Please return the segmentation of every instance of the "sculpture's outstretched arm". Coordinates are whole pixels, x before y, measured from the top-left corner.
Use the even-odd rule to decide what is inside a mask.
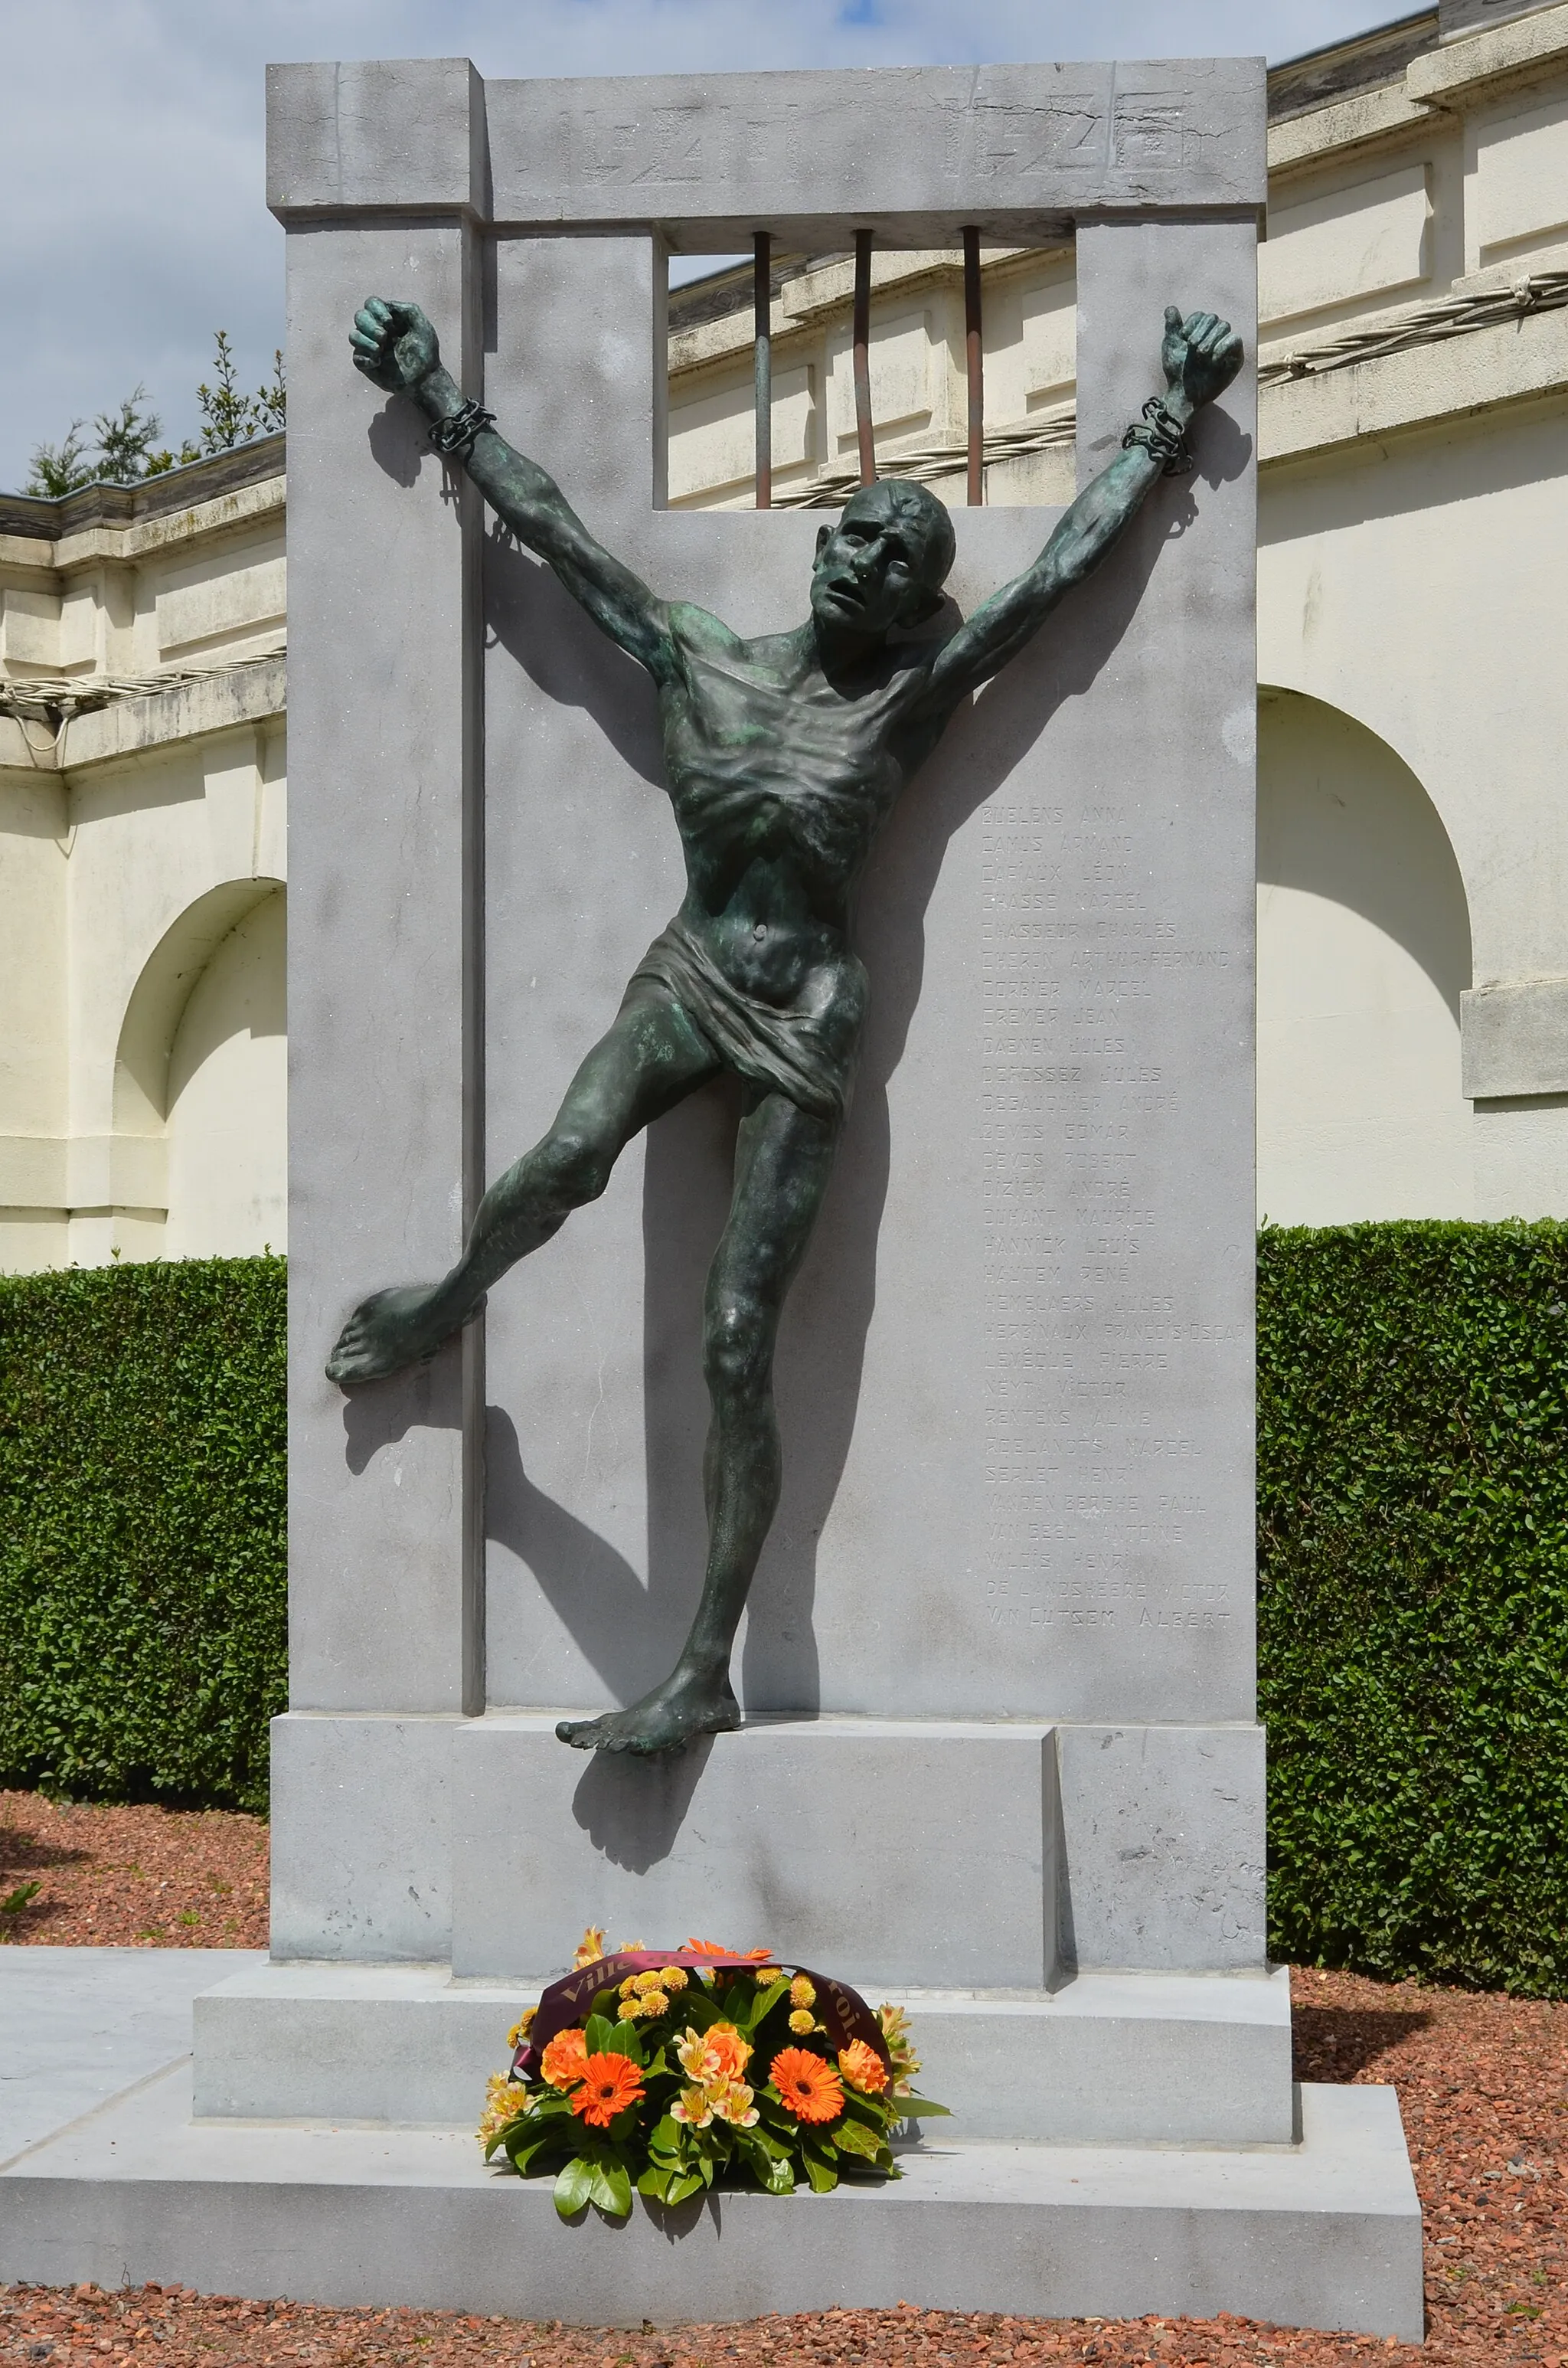
[[[1163,399],[1146,407],[1145,424],[1130,430],[1126,447],[1064,513],[1036,564],[982,604],[938,652],[920,706],[945,714],[1020,651],[1067,590],[1089,575],[1123,533],[1158,477],[1181,458],[1181,435],[1197,409],[1224,390],[1242,365],[1242,343],[1227,324],[1208,313],[1196,313],[1184,322],[1175,307],[1167,308],[1162,358],[1168,390]]]
[[[434,426],[449,428],[440,448],[462,460],[473,483],[519,540],[544,559],[600,628],[664,683],[674,670],[674,656],[665,607],[633,572],[601,546],[579,519],[549,473],[510,446],[476,405],[465,404],[460,390],[441,363],[436,332],[417,305],[373,297],[357,313],[351,344],[355,365],[380,388],[410,396]]]

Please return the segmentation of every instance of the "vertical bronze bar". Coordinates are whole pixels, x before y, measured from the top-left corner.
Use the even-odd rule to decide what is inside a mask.
[[[968,505],[982,506],[983,499],[983,371],[979,229],[968,226],[962,230],[967,373],[967,435]]]
[[[853,326],[853,375],[860,484],[867,486],[877,480],[869,381],[869,349],[872,234],[869,229],[855,232],[855,277]]]
[[[771,301],[769,233],[759,231],[754,234],[754,346],[756,463],[756,507],[760,509],[771,508],[772,438],[771,433]]]

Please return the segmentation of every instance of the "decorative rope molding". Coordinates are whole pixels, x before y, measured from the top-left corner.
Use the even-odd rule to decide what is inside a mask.
[[[986,433],[983,455],[985,465],[1041,450],[1071,446],[1075,438],[1075,410],[1071,405],[1036,422]],[[964,472],[968,454],[965,444],[914,447],[878,457],[878,476],[927,481],[949,474]],[[773,507],[837,507],[849,498],[860,483],[858,469],[829,472],[805,484],[787,488],[774,487]]]
[[[66,723],[77,715],[94,712],[121,700],[152,696],[274,663],[287,655],[284,643],[278,647],[222,665],[200,667],[170,668],[150,676],[72,677],[40,676],[20,679],[0,679],[0,715],[45,723],[56,740]]]
[[[1258,385],[1265,388],[1322,374],[1449,339],[1568,304],[1568,269],[1522,275],[1510,285],[1413,307],[1383,324],[1346,334],[1259,366]]]
[[[1344,335],[1260,365],[1257,381],[1262,390],[1321,375],[1568,305],[1568,269],[1521,275],[1509,285],[1410,308],[1391,322]],[[1075,408],[1067,405],[1037,423],[986,433],[983,449],[984,464],[1073,444],[1076,430]],[[957,445],[918,447],[878,458],[879,475],[926,480],[962,472],[966,449]],[[832,471],[803,486],[774,490],[774,507],[837,507],[859,484],[857,471]]]

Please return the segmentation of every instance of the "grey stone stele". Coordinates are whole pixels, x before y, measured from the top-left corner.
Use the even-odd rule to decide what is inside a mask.
[[[872,1002],[856,1107],[779,1357],[786,1490],[735,1661],[748,1727],[661,1770],[574,1762],[549,1736],[556,1713],[631,1699],[670,1663],[701,1570],[699,1283],[728,1197],[733,1099],[710,1088],[655,1126],[554,1244],[494,1291],[486,1318],[418,1375],[344,1400],[321,1376],[341,1315],[369,1290],[443,1269],[484,1180],[535,1138],[682,887],[646,686],[534,560],[483,526],[468,488],[347,365],[347,320],[370,292],[416,298],[461,381],[649,581],[756,632],[801,616],[816,521],[797,514],[672,514],[664,505],[665,248],[838,245],[858,226],[911,246],[1077,233],[1080,479],[1096,473],[1153,386],[1163,305],[1218,310],[1254,345],[1256,218],[1265,194],[1263,63],[1250,60],[489,85],[462,60],[271,69],[268,199],[289,229],[296,903],[291,945],[290,1712],[276,1731],[274,1962],[200,2003],[196,2077],[174,2071],[7,2169],[1,2269],[619,2322],[903,2300],[1041,2312],[1237,2311],[1326,2327],[1420,2331],[1419,2219],[1391,2093],[1306,2091],[1295,2126],[1282,1979],[1265,1964],[1262,1736],[1255,1722],[1252,1567],[1254,399],[1250,369],[1195,429],[1196,475],[1158,490],[1116,557],[952,727],[885,833],[860,902]],[[903,2183],[791,2204],[736,2194],[667,2228],[641,2207],[621,2233],[559,2226],[547,2190],[484,2172],[471,2137],[397,2126],[497,2061],[523,1981],[560,1969],[587,1919],[654,1940],[762,1941],[883,1995],[916,1992],[929,2062],[972,2113],[926,2142]],[[1038,552],[1054,513],[959,510],[952,596],[965,611]]]

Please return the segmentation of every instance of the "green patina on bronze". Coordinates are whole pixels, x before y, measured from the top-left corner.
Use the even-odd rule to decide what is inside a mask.
[[[434,1285],[379,1292],[355,1310],[332,1353],[327,1375],[345,1387],[374,1381],[424,1359],[477,1311],[488,1288],[601,1191],[625,1143],[704,1082],[727,1069],[744,1088],[731,1210],[706,1285],[704,1354],[712,1413],[703,1467],[710,1544],[703,1589],[690,1632],[671,1677],[631,1708],[560,1725],[562,1739],[580,1748],[655,1754],[739,1724],[728,1671],[734,1633],[780,1491],[780,1451],[771,1386],[781,1306],[810,1241],[841,1130],[867,999],[866,973],[848,944],[849,899],[880,827],[959,705],[1012,657],[1122,534],[1161,473],[1181,464],[1180,431],[1240,369],[1241,343],[1213,314],[1166,313],[1162,359],[1167,391],[1115,459],[1064,514],[1037,561],[939,643],[896,638],[937,614],[955,541],[946,507],[923,485],[888,479],[858,491],[818,537],[807,620],[790,632],[744,641],[700,607],[663,601],[593,539],[546,472],[511,448],[441,368],[435,329],[415,305],[372,298],[355,317],[354,363],[376,386],[413,398],[509,529],[547,563],[598,626],[645,667],[657,689],[665,769],[689,882],[680,910],[638,966],[611,1027],[580,1065],[550,1131],[485,1193],[460,1262]]]

